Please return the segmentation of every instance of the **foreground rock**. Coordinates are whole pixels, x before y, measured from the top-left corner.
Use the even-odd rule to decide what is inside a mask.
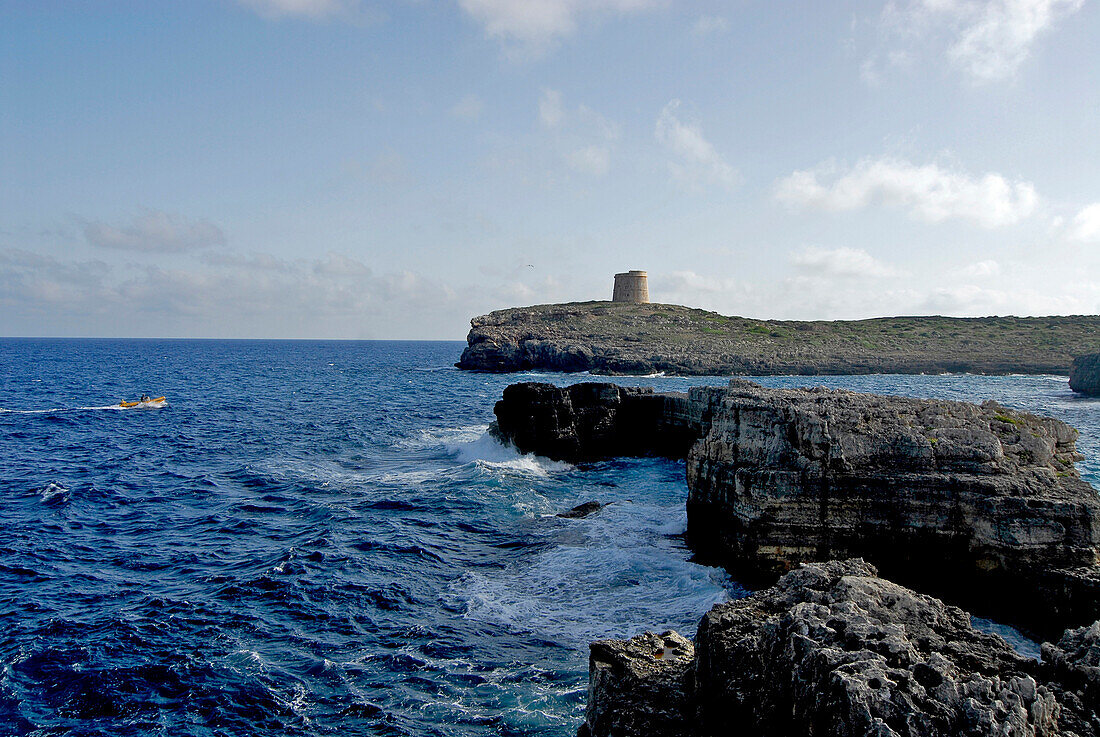
[[[1060,421],[1010,410],[991,402],[981,405],[814,389],[774,390],[736,379],[726,388],[698,388],[684,394],[660,394],[608,384],[582,384],[560,389],[543,383],[509,386],[496,408],[497,432],[522,450],[573,461],[620,455],[662,455],[687,459],[688,543],[706,558],[726,566],[741,578],[766,583],[800,563],[848,557],[866,557],[891,578],[1046,633],[1100,618],[1100,497],[1076,472],[1076,431]]]
[[[1090,396],[1100,396],[1100,352],[1077,357],[1073,361],[1070,372],[1069,385],[1072,390]]]
[[[1098,735],[1096,628],[1066,634],[1059,646],[1045,645],[1044,652],[1060,658],[1049,666],[1019,656],[1001,638],[973,630],[966,612],[877,577],[874,567],[858,559],[809,565],[783,576],[774,587],[737,601],[716,606],[702,619],[693,648],[674,633],[595,643],[591,647],[589,702],[581,734],[590,737],[670,737],[737,734],[745,737],[803,735],[873,735],[877,737],[934,737],[1006,735]]]
[[[664,372],[693,375],[855,374],[968,372],[994,374],[1017,373],[1067,373],[1073,356],[1095,350],[1100,316],[1023,318],[1007,317],[972,318],[902,317],[852,321],[765,321],[734,317],[674,305],[587,302],[508,309],[472,319],[467,347],[456,365],[464,369],[498,372],[537,370],[615,374],[644,374]]]

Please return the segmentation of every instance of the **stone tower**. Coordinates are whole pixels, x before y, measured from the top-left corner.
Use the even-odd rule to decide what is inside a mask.
[[[632,270],[627,272],[615,274],[614,283],[613,302],[642,303],[649,303],[647,271]]]

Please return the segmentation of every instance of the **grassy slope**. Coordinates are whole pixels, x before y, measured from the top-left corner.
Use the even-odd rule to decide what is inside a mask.
[[[516,341],[528,336],[586,344],[611,355],[642,357],[692,355],[717,360],[732,356],[736,359],[824,364],[840,359],[847,362],[920,361],[933,357],[944,363],[977,363],[977,370],[1007,371],[1041,369],[1067,371],[1073,356],[1100,350],[1100,316],[951,318],[934,316],[881,318],[853,321],[777,321],[730,317],[697,309],[661,304],[634,305],[605,302],[588,302],[528,307],[499,311],[475,321],[475,331],[488,328]]]

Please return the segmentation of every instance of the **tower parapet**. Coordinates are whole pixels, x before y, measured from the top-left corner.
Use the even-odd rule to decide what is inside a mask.
[[[614,281],[613,302],[640,303],[649,303],[647,272],[642,270],[632,270],[627,272],[615,274]]]

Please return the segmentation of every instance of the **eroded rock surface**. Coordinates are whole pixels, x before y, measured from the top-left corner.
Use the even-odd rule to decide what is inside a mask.
[[[680,737],[692,735],[693,717],[689,705],[689,681],[694,655],[693,643],[677,633],[670,631],[660,635],[646,633],[625,641],[608,640],[594,642],[590,647],[590,683],[585,725],[579,731],[580,737],[591,735],[644,735],[655,734]]]
[[[1096,569],[1100,539],[1100,497],[1076,472],[1076,431],[1060,421],[1011,410],[991,402],[981,405],[817,389],[769,390],[744,380],[733,380],[728,388],[694,388],[685,396],[593,383],[560,388],[545,384],[511,385],[497,406],[498,432],[521,450],[572,461],[619,455],[661,455],[687,458],[689,541],[694,549],[745,578],[767,582],[800,563],[857,556],[871,560],[893,579],[1048,633],[1100,617],[1100,570]]]
[[[1077,357],[1073,361],[1070,371],[1069,385],[1072,390],[1090,396],[1100,396],[1100,352]]]
[[[1056,648],[1062,661],[1054,668],[1020,656],[999,637],[975,631],[966,612],[878,577],[874,567],[859,559],[807,565],[782,577],[775,586],[746,598],[714,607],[700,622],[691,663],[652,657],[658,642],[672,637],[647,634],[625,642],[600,642],[592,644],[589,706],[582,736],[741,735],[745,737],[785,737],[789,735],[873,735],[877,737],[930,737],[1008,735],[1085,737],[1098,734],[1095,704],[1080,695],[1081,688],[1065,675],[1096,668],[1096,626],[1066,635]]]

